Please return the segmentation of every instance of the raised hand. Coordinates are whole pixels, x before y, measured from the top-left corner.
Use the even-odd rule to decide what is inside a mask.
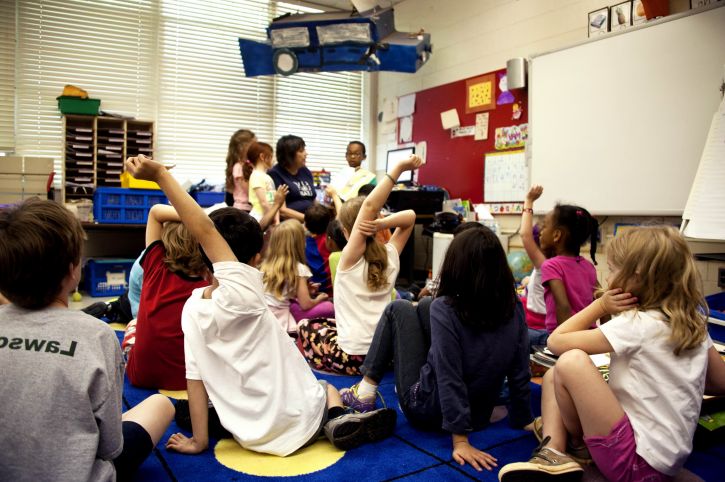
[[[141,154],[136,157],[129,157],[125,162],[126,169],[134,178],[143,180],[156,181],[162,172],[166,170],[166,167],[161,163]]]
[[[543,192],[543,187],[540,185],[532,185],[526,196],[527,200],[531,201],[532,202],[536,200],[540,197]]]
[[[399,163],[400,167],[404,170],[412,170],[416,169],[422,165],[422,160],[418,155],[413,154],[406,160]]]

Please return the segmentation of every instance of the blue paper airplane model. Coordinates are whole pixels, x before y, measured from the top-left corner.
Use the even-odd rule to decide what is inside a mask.
[[[392,71],[414,73],[429,60],[432,50],[430,35],[422,31],[417,33],[403,33],[395,30],[393,8],[376,8],[360,13],[356,9],[351,12],[308,14],[287,14],[273,20],[267,29],[268,41],[262,42],[240,38],[239,43],[246,76],[279,74],[287,76],[299,72],[340,71]]]

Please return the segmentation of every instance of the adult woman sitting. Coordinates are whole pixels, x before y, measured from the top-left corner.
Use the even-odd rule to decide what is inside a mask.
[[[307,155],[305,141],[298,136],[286,135],[279,139],[276,146],[276,152],[277,164],[267,172],[273,180],[276,188],[285,183],[289,189],[285,204],[280,210],[280,214],[283,219],[296,219],[304,223],[304,212],[315,202],[316,196],[312,172],[305,166]]]

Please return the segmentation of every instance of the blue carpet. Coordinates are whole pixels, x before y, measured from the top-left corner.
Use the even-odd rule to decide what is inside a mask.
[[[364,446],[348,452],[332,465],[320,471],[283,479],[304,482],[339,480],[383,481],[388,480],[448,482],[472,480],[497,481],[497,470],[477,472],[469,466],[460,467],[451,458],[451,443],[449,434],[420,431],[410,426],[398,407],[392,374],[388,374],[381,383],[380,392],[387,406],[398,411],[397,427],[394,436],[381,442]],[[141,481],[258,481],[284,478],[256,476],[228,468],[218,462],[211,448],[203,453],[195,456],[183,455],[165,450],[164,445],[170,434],[181,431],[173,422],[154,452],[139,469],[136,480]],[[524,431],[510,428],[505,418],[481,431],[471,434],[470,439],[474,446],[491,454],[498,459],[499,467],[511,462],[527,460],[536,445],[535,436]],[[706,481],[723,481],[722,468],[725,464],[725,441],[715,446],[694,452],[685,467]],[[157,391],[135,388],[126,380],[124,390],[124,402],[127,408],[135,405]],[[358,381],[358,377],[340,376],[316,373],[317,378],[325,380],[338,388],[347,387]],[[540,409],[541,386],[532,383],[532,408],[537,416]],[[210,439],[210,448],[218,442]]]

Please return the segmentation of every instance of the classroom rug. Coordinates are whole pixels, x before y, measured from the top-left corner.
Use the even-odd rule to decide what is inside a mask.
[[[184,431],[172,423],[161,441],[138,471],[136,480],[144,482],[173,481],[258,481],[284,480],[290,482],[343,481],[389,481],[393,480],[447,482],[478,480],[492,482],[497,480],[498,470],[478,472],[467,465],[462,467],[452,460],[450,436],[444,433],[428,432],[413,428],[407,421],[399,408],[395,392],[393,375],[389,372],[382,381],[379,390],[386,405],[398,411],[397,427],[393,436],[380,442],[363,446],[346,452],[336,450],[324,437],[314,445],[285,458],[253,453],[243,449],[231,439],[215,440],[210,438],[210,448],[198,455],[184,455],[165,450],[164,444],[171,434]],[[499,467],[511,462],[527,460],[537,444],[534,434],[511,428],[505,418],[482,430],[471,434],[469,439],[473,445],[497,458]],[[725,440],[705,449],[693,452],[686,465],[686,470],[676,478],[676,482],[705,481],[722,481],[725,464]],[[124,409],[130,408],[157,391],[132,387],[126,378],[124,390]],[[333,375],[317,372],[316,376],[339,388],[348,387],[357,382],[359,377]],[[539,385],[532,383],[532,409],[539,416],[541,389]],[[586,468],[583,480],[591,482],[605,480],[594,467]],[[174,392],[160,391],[172,399],[185,398],[185,391]],[[120,340],[123,332],[117,331]],[[122,325],[113,327],[122,330]]]

